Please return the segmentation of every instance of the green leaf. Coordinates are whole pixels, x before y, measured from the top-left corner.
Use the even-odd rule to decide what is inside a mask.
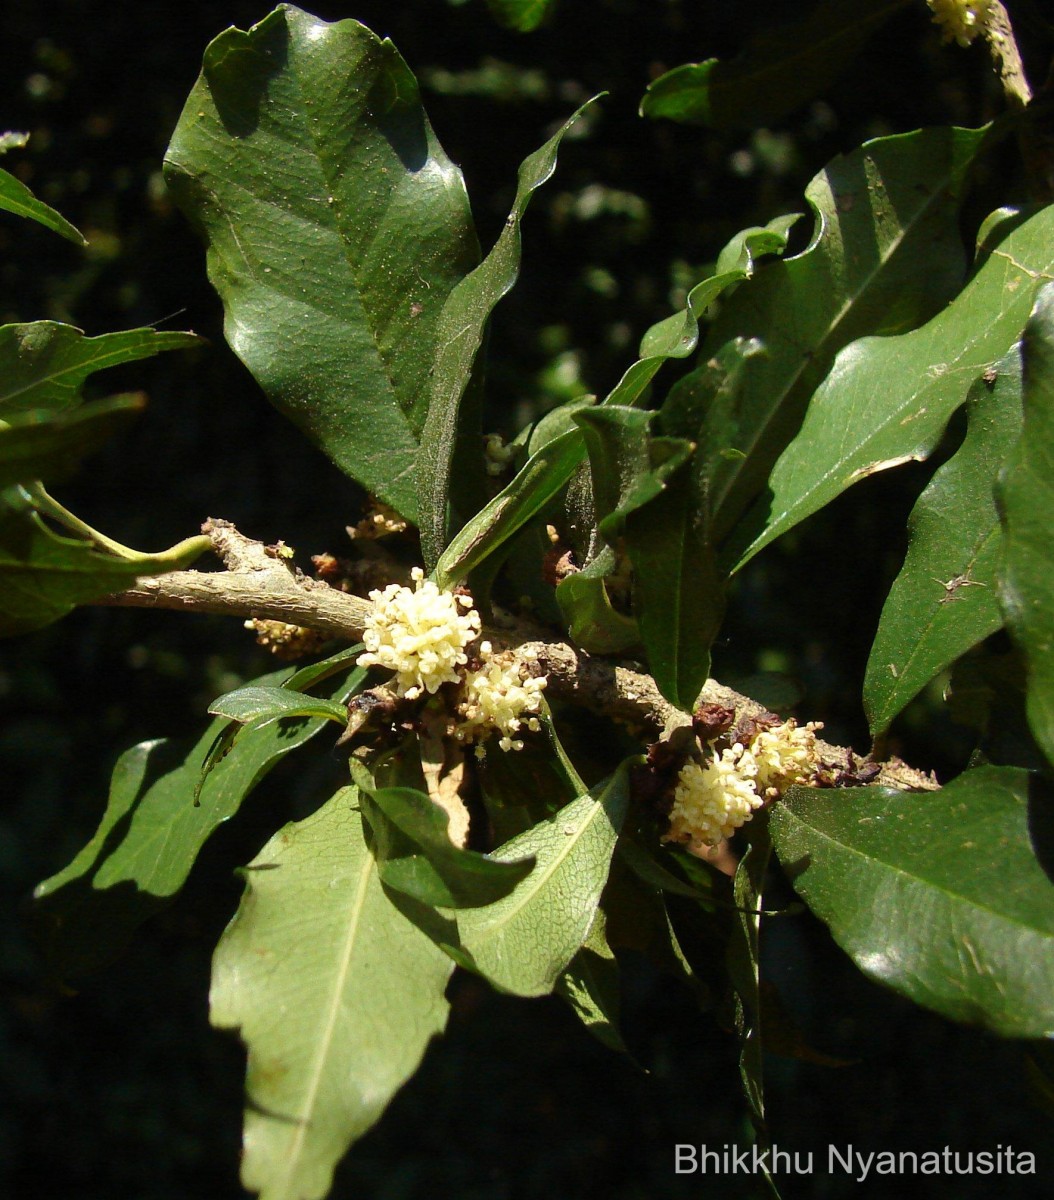
[[[127,426],[145,407],[144,397],[137,395],[122,395],[95,402],[89,408],[53,415],[31,412],[12,417],[8,422],[0,421],[0,490],[13,484],[41,479],[64,478],[72,474],[82,459],[96,450],[112,436]]]
[[[0,169],[0,209],[35,221],[78,245],[86,245],[87,241],[79,231],[56,211],[35,197],[32,191],[6,170]]]
[[[742,281],[752,278],[758,265],[756,259],[762,256],[784,253],[790,229],[801,219],[801,214],[794,213],[775,218],[763,227],[750,227],[736,234],[720,252],[713,274],[699,282],[689,294],[685,309],[655,324],[645,333],[640,346],[641,358],[645,360],[653,356],[682,357],[695,348],[699,335],[698,319],[720,297]]]
[[[793,526],[869,475],[912,460],[923,461],[937,444],[951,414],[962,404],[978,375],[1008,352],[1027,320],[1038,281],[1054,268],[1054,206],[1049,206],[1007,231],[1008,221],[996,227],[981,266],[957,298],[925,326],[899,337],[864,337],[841,352],[827,378],[813,396],[804,423],[773,469],[767,493],[756,512],[757,526],[764,526],[738,560],[740,565]]]
[[[684,467],[665,483],[662,494],[628,516],[624,536],[634,571],[634,607],[652,675],[664,698],[683,710],[691,713],[710,669],[710,648],[723,618],[725,598],[724,580],[716,568],[714,546],[704,522],[699,520],[690,468]]]
[[[524,996],[547,995],[585,942],[607,879],[614,847],[629,800],[628,764],[623,763],[609,779],[493,852],[491,858],[510,863],[532,855],[537,859],[534,869],[509,895],[486,907],[457,912],[458,961],[480,973],[500,990]]]
[[[500,24],[519,32],[530,32],[536,29],[556,8],[556,0],[487,0],[488,7]]]
[[[1054,763],[1054,556],[1051,539],[1054,522],[1054,497],[1051,486],[1054,475],[1054,285],[1046,282],[1040,291],[1023,339],[1024,421],[1021,438],[1012,452],[1000,490],[1005,546],[1005,556],[999,598],[1010,632],[1027,657],[1027,713],[1031,731],[1050,762]],[[1054,207],[1044,210],[1054,218]]]
[[[968,401],[968,432],[960,449],[935,474],[914,507],[909,522],[910,543],[904,564],[886,600],[866,670],[863,699],[872,735],[883,734],[893,719],[936,675],[1003,624],[996,596],[996,575],[1001,556],[1002,542],[993,492],[996,477],[1021,428],[1021,360],[1016,346],[992,371],[972,386]]]
[[[201,339],[192,333],[143,328],[91,337],[74,327],[51,321],[0,325],[0,418],[10,421],[14,415],[35,412],[56,414],[75,407],[81,402],[80,391],[86,379],[94,372],[152,356],[163,351],[194,347],[201,344]]]
[[[307,820],[285,826],[245,870],[246,890],[237,914],[216,948],[210,997],[211,1021],[215,1027],[237,1029],[248,1050],[242,1184],[265,1200],[321,1200],[329,1193],[334,1168],[349,1146],[378,1120],[395,1092],[415,1072],[432,1037],[443,1032],[449,1011],[444,993],[452,968],[450,961],[387,897],[365,840],[360,814],[354,809],[355,789],[345,788]]]
[[[806,188],[806,198],[818,221],[809,247],[800,254],[761,265],[748,287],[740,287],[725,301],[700,350],[700,361],[705,363],[736,338],[760,341],[766,353],[752,363],[738,412],[743,438],[737,449],[746,457],[722,506],[716,537],[723,542],[745,508],[763,490],[773,464],[799,429],[810,397],[828,372],[838,351],[864,334],[896,334],[914,327],[940,310],[961,287],[965,259],[956,214],[968,171],[981,150],[985,131],[937,128],[873,140],[847,155],[834,159]]]
[[[614,953],[608,943],[605,931],[606,920],[603,908],[599,907],[585,942],[557,982],[556,990],[567,1002],[589,1032],[609,1049],[629,1054],[619,1027],[620,1011],[620,973]]]
[[[345,705],[306,695],[277,686],[251,685],[237,689],[218,698],[209,706],[208,712],[242,724],[257,723],[257,728],[284,717],[319,717],[333,721],[343,726],[347,724],[348,712]]]
[[[491,904],[507,895],[531,870],[536,860],[531,856],[515,861],[500,861],[474,851],[462,849],[452,843],[448,833],[448,815],[422,791],[405,787],[386,787],[362,793],[362,812],[375,834],[374,850],[382,883],[426,905],[453,908],[470,908]]]
[[[94,541],[61,535],[51,530],[34,507],[29,494],[17,486],[0,493],[0,637],[29,632],[53,623],[77,606],[129,586],[137,576],[159,574],[187,567],[209,547],[207,538],[194,537],[155,555],[130,552],[119,556],[99,549]]]
[[[496,551],[549,503],[567,483],[584,456],[584,445],[580,432],[574,429],[557,437],[535,453],[507,486],[457,533],[437,562],[432,576],[440,588],[450,588]]]
[[[649,87],[641,103],[641,115],[722,129],[753,129],[776,122],[828,88],[851,61],[870,35],[906,4],[908,0],[822,0],[807,18],[795,23],[760,30],[737,59],[727,63],[717,59],[679,66],[659,77]]]
[[[623,654],[641,643],[638,621],[613,607],[605,579],[616,569],[617,559],[611,547],[604,547],[599,555],[583,569],[565,578],[557,585],[555,595],[570,638],[576,645],[593,654]]]
[[[301,668],[283,685],[286,690],[304,692],[333,675],[353,665],[365,648],[361,642],[352,646],[347,647],[320,661]]]
[[[231,28],[212,42],[168,150],[165,173],[173,194],[208,244],[208,273],[223,301],[227,339],[275,405],[295,422],[342,470],[413,521],[418,517],[417,454],[428,406],[440,315],[453,289],[479,259],[462,175],[441,149],[422,109],[416,80],[392,44],[352,20],[328,24],[285,4],[247,32]]]
[[[195,802],[202,769],[227,722],[217,718],[191,747],[161,739],[142,743],[123,753],[115,766],[106,809],[95,835],[67,867],[39,885],[34,893],[49,955],[62,974],[79,974],[119,954],[136,928],[170,902],[184,883],[203,845],[217,828],[236,813],[245,797],[278,761],[319,733],[325,720],[288,719],[242,730],[227,753],[204,778]],[[355,673],[332,689],[344,701],[363,679]],[[274,686],[292,675],[288,669],[258,679],[260,686]]]
[[[421,439],[418,474],[421,497],[419,522],[425,561],[430,568],[437,561],[451,537],[478,508],[483,495],[483,462],[480,450],[481,426],[478,402],[464,412],[462,404],[491,313],[498,301],[512,289],[519,274],[521,250],[520,224],[534,191],[554,174],[560,143],[587,106],[582,106],[547,143],[521,163],[513,205],[499,239],[484,261],[453,290],[443,307],[436,329],[437,355],[431,378],[431,394]]]
[[[835,939],[866,975],[920,1004],[953,1019],[980,1024],[1004,1036],[1047,1038],[1054,1032],[1054,885],[1035,855],[1050,844],[1051,797],[1041,780],[1020,769],[984,767],[966,772],[937,793],[902,793],[882,788],[819,791],[796,788],[771,813],[771,832],[779,859],[799,894],[829,927]]]

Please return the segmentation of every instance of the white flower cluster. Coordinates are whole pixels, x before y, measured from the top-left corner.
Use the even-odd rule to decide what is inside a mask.
[[[395,671],[397,694],[413,700],[426,691],[432,695],[445,683],[458,681],[458,668],[468,663],[465,649],[479,634],[481,627],[479,615],[472,607],[471,597],[442,591],[431,581],[425,581],[423,571],[416,567],[412,573],[414,590],[396,584],[369,593],[374,606],[365,626],[362,639],[367,651],[357,659],[360,666],[379,666]]]
[[[794,720],[789,720],[776,727],[760,731],[747,746],[738,742],[710,758],[702,765],[691,759],[681,768],[674,791],[674,799],[664,840],[687,843],[691,846],[714,846],[745,824],[766,801],[776,798],[791,785],[806,780],[817,767],[816,722],[799,728]]]
[[[541,728],[536,714],[540,711],[543,691],[547,681],[545,677],[522,677],[522,666],[510,652],[494,655],[490,642],[482,642],[480,649],[482,664],[479,670],[467,673],[464,685],[464,698],[459,706],[460,722],[457,733],[462,741],[480,741],[495,730],[501,733],[499,744],[503,751],[522,750],[524,742],[515,736],[525,723],[528,730],[536,732]]]
[[[434,582],[425,580],[422,569],[412,571],[413,589],[394,584],[369,593],[374,607],[364,626],[363,639],[366,650],[357,660],[360,667],[377,666],[394,671],[397,694],[413,701],[424,693],[433,694],[445,683],[463,683],[458,706],[456,735],[461,742],[478,743],[498,731],[502,750],[523,749],[523,741],[516,736],[523,727],[536,732],[546,678],[526,676],[522,665],[510,651],[495,654],[489,641],[479,645],[480,668],[469,670],[467,648],[479,635],[482,624],[469,596],[440,591]]]
[[[942,28],[942,41],[949,42],[954,40],[962,47],[968,46],[987,26],[990,16],[990,0],[927,0],[934,15],[932,20]]]

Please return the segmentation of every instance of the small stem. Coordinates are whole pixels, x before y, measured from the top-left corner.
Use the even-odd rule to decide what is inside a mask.
[[[1014,108],[1024,108],[1032,100],[1032,92],[1026,76],[1019,50],[1006,8],[999,0],[990,0],[987,18],[984,25],[984,36],[1003,87],[1004,95],[1009,105]]]
[[[143,557],[141,553],[123,545],[94,529],[67,509],[50,495],[41,484],[37,483],[26,489],[32,497],[35,506],[40,512],[62,524],[72,531],[82,534],[119,557],[127,559],[137,559]]]

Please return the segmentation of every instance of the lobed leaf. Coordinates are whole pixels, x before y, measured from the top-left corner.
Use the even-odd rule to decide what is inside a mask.
[[[686,64],[670,70],[650,84],[640,105],[641,115],[720,129],[754,129],[774,123],[824,91],[842,72],[870,36],[909,0],[823,0],[800,22],[761,29],[740,56],[728,63],[715,58],[699,63]]]
[[[1021,360],[1017,346],[969,390],[968,430],[961,448],[935,474],[918,499],[909,519],[910,540],[905,562],[886,600],[865,673],[863,699],[872,735],[881,735],[904,706],[943,670],[1003,624],[996,594],[996,576],[1002,553],[1002,540],[993,492],[995,480],[1021,428]]]
[[[210,998],[211,1020],[216,1027],[236,1029],[249,1050],[241,1182],[263,1200],[322,1200],[330,1190],[334,1168],[351,1143],[376,1122],[399,1087],[414,1073],[432,1037],[443,1032],[449,1008],[443,994],[453,967],[449,959],[388,899],[367,843],[353,788],[344,788],[311,817],[281,829],[245,870],[246,888],[239,910],[216,949]]]
[[[1050,545],[1054,523],[1054,283],[1043,284],[1025,331],[1022,349],[1024,416],[1023,430],[1007,464],[1000,490],[1005,553],[998,598],[1011,633],[1027,658],[1027,716],[1032,733],[1050,762],[1054,764],[1054,554]],[[1054,216],[1054,208],[1043,210]]]
[[[513,205],[498,241],[482,263],[454,288],[444,305],[436,327],[436,355],[427,414],[421,435],[418,476],[421,491],[420,526],[425,562],[430,567],[436,563],[455,531],[479,508],[484,495],[479,404],[473,404],[466,413],[462,405],[491,312],[500,299],[510,291],[518,277],[521,251],[520,224],[534,191],[554,174],[560,143],[591,101],[568,119],[551,139],[521,163]]]
[[[799,433],[786,448],[770,475],[768,493],[759,503],[748,526],[759,531],[739,557],[738,565],[863,478],[905,462],[925,459],[937,443],[951,414],[961,405],[978,374],[1006,354],[1026,322],[1038,283],[1054,269],[1054,205],[1021,222],[1003,221],[991,230],[978,271],[954,301],[922,328],[896,337],[866,337],[843,350],[813,398]]]
[[[628,766],[625,762],[609,779],[493,852],[491,858],[508,863],[533,855],[537,861],[532,872],[505,897],[486,907],[461,910],[457,913],[458,947],[453,950],[459,962],[477,971],[500,990],[524,996],[547,995],[587,939],[607,877],[618,834],[629,800]]]
[[[163,351],[194,347],[202,343],[194,333],[143,328],[91,337],[74,327],[49,320],[0,326],[0,418],[9,421],[16,415],[36,412],[55,414],[71,409],[81,402],[80,392],[86,379],[95,372],[152,356]]]
[[[222,759],[201,779],[215,742],[228,725],[224,718],[213,721],[193,746],[161,740],[145,741],[122,754],[114,768],[106,809],[95,835],[67,867],[36,887],[37,913],[45,929],[48,953],[61,974],[79,974],[119,954],[136,928],[172,900],[185,881],[202,847],[215,830],[237,812],[243,800],[276,763],[320,732],[326,721],[296,718],[244,729]],[[363,679],[356,673],[331,689],[335,696],[346,700]],[[258,679],[264,687],[292,680],[288,669]]]
[[[777,855],[799,894],[831,930],[833,937],[866,975],[922,1005],[958,1021],[978,1023],[1003,1036],[1048,1038],[1054,1030],[1054,888],[1047,865],[1051,843],[1051,795],[1038,777],[1016,768],[983,767],[968,771],[936,793],[902,793],[882,788],[819,791],[796,788],[771,813],[771,831]]]
[[[461,173],[441,150],[421,105],[417,81],[393,46],[353,20],[326,23],[290,5],[283,5],[247,32],[231,28],[212,42],[168,150],[165,174],[174,196],[207,242],[209,276],[224,302],[226,338],[274,404],[345,472],[412,521],[418,519],[417,449],[426,418],[441,315],[452,290],[478,262],[478,249]]]

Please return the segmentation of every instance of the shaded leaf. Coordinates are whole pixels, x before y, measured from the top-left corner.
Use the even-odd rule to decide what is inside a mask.
[[[920,496],[909,519],[910,542],[904,564],[886,600],[866,670],[863,699],[872,735],[882,734],[893,719],[936,675],[1003,624],[996,596],[996,574],[1003,548],[993,492],[995,479],[1021,427],[1021,361],[1016,347],[993,370],[993,375],[974,383],[968,402],[968,431],[960,450],[938,470]]]
[[[500,861],[474,851],[462,849],[452,843],[448,831],[449,816],[423,792],[407,787],[374,788],[362,795],[362,811],[374,832],[374,850],[382,883],[422,903],[436,907],[469,908],[490,904],[508,894],[533,869],[533,856],[516,861]]]
[[[6,170],[0,169],[0,209],[35,221],[78,245],[86,245],[87,241],[77,229],[57,212],[34,196],[32,191]]]
[[[112,436],[127,426],[145,407],[144,397],[136,395],[122,395],[95,402],[87,408],[50,415],[33,412],[13,416],[7,421],[0,421],[0,489],[22,482],[67,477],[72,474],[82,459],[95,451]]]
[[[1051,541],[1054,515],[1054,284],[1046,283],[1040,291],[1023,340],[1024,422],[1021,438],[1011,453],[1000,492],[1005,542],[1005,556],[999,598],[1011,633],[1027,657],[1027,715],[1032,732],[1050,762],[1054,763],[1054,552]],[[1054,220],[1054,207],[1045,210]]]
[[[209,713],[230,719],[241,724],[256,723],[258,728],[272,721],[285,717],[318,717],[346,725],[348,717],[347,707],[338,703],[306,695],[278,686],[249,685],[235,690],[217,698],[209,707]]]
[[[508,863],[533,855],[537,859],[534,869],[509,895],[489,906],[457,912],[458,961],[477,971],[500,990],[524,996],[547,995],[582,946],[591,927],[608,874],[618,832],[627,809],[629,794],[627,763],[622,765],[609,779],[493,852],[492,858]]]
[[[608,943],[605,931],[606,921],[603,908],[599,907],[585,942],[557,982],[556,992],[564,998],[589,1032],[609,1049],[629,1054],[619,1027],[620,1011],[620,973],[614,953]]]
[[[740,565],[769,543],[865,477],[908,461],[925,459],[937,443],[951,414],[962,404],[978,375],[1008,352],[1027,320],[1038,280],[1054,268],[1054,205],[1021,222],[997,225],[978,271],[954,301],[922,328],[898,337],[866,337],[843,350],[812,400],[800,432],[787,447],[771,473],[768,490],[755,515],[763,529],[739,558]]]
[[[433,566],[449,541],[451,530],[458,530],[479,507],[484,496],[480,412],[478,402],[467,413],[461,408],[492,309],[515,284],[519,271],[521,247],[520,223],[534,191],[554,174],[560,142],[584,110],[584,105],[539,149],[521,163],[515,200],[498,241],[482,263],[456,286],[445,303],[436,327],[436,360],[431,376],[431,393],[421,437],[418,478],[421,495],[419,523],[426,566]]]
[[[881,788],[818,791],[796,788],[771,813],[774,848],[798,892],[864,973],[910,999],[955,1020],[978,1023],[1004,1036],[1049,1037],[1054,1029],[1054,883],[1035,855],[1042,844],[1049,857],[1051,797],[1038,777],[1014,768],[983,767],[968,771],[936,793],[909,794]]]
[[[134,552],[121,556],[102,550],[86,538],[66,536],[50,530],[34,507],[28,493],[16,486],[0,494],[0,637],[37,630],[61,618],[76,606],[129,586],[136,577],[186,568],[210,547],[207,538],[195,537],[157,554],[139,554]]]
[[[269,396],[342,470],[411,520],[418,517],[417,451],[426,415],[441,312],[452,290],[479,259],[462,175],[439,146],[421,106],[417,82],[393,45],[351,19],[329,24],[285,4],[247,32],[230,29],[212,42],[168,150],[165,173],[174,197],[207,241],[209,276],[224,302],[226,338]]]
[[[840,75],[871,34],[907,4],[909,0],[823,0],[807,17],[797,23],[761,29],[739,57],[727,63],[715,58],[702,63],[685,64],[663,74],[649,86],[641,104],[641,115],[722,129],[753,129],[776,122],[825,90]]]
[[[613,607],[605,580],[617,566],[616,555],[610,547],[604,547],[600,554],[582,570],[568,576],[557,585],[555,594],[571,640],[578,646],[592,654],[622,654],[641,643],[637,620]]]
[[[296,718],[244,729],[228,752],[206,776],[195,799],[201,773],[215,741],[228,724],[223,718],[213,721],[193,746],[161,740],[143,742],[122,754],[114,769],[106,809],[95,835],[67,867],[39,885],[34,893],[49,955],[60,974],[76,974],[92,968],[119,954],[136,928],[172,900],[185,881],[203,845],[219,826],[235,814],[246,796],[279,760],[320,732],[326,721]],[[357,674],[333,688],[334,695],[346,700],[364,676]],[[273,686],[292,675],[288,669],[258,679],[261,686]]]
[[[353,788],[345,788],[311,817],[281,829],[245,870],[246,888],[239,910],[216,949],[210,998],[210,1018],[215,1027],[236,1029],[249,1050],[241,1183],[264,1200],[322,1200],[329,1192],[334,1168],[351,1143],[374,1124],[400,1086],[414,1073],[432,1037],[444,1031],[449,1007],[443,995],[453,966],[444,954],[387,898],[366,842]]]
[[[56,414],[75,407],[81,400],[80,392],[85,380],[95,372],[152,356],[163,351],[194,347],[201,344],[201,339],[193,333],[155,330],[147,327],[89,338],[79,329],[52,320],[0,326],[0,418],[10,421],[14,415],[34,412]]]

